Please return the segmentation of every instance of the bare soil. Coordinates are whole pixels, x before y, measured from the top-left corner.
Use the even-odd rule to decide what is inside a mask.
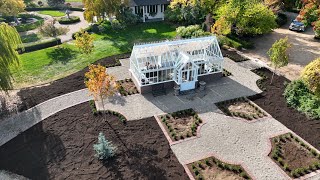
[[[215,166],[212,167],[208,168],[208,167],[203,170],[201,170],[201,174],[203,175],[204,179],[213,180],[243,180],[245,179],[236,174],[232,172],[227,170],[223,170]]]
[[[290,172],[296,169],[301,168],[306,168],[315,164],[316,163],[320,163],[320,159],[318,159],[318,155],[313,155],[310,150],[306,149],[307,145],[303,145],[306,147],[304,147],[292,138],[282,138],[281,140],[275,141],[275,140],[280,137],[276,137],[272,139],[272,152],[276,149],[274,148],[279,148],[281,153],[280,152],[280,157],[283,161],[282,164],[281,164],[273,158],[272,157],[272,153],[269,154],[270,158],[272,158],[281,168],[285,164],[287,164],[288,168],[287,167],[286,173],[291,176]]]
[[[285,99],[283,95],[285,88],[285,82],[290,82],[289,80],[282,76],[275,75],[273,83],[270,86],[270,82],[272,74],[268,69],[263,68],[258,70],[260,72],[264,74],[268,77],[266,81],[262,81],[262,85],[266,88],[260,95],[249,97],[249,99],[263,109],[280,122],[293,131],[305,140],[311,144],[319,150],[320,150],[320,120],[308,118],[305,114],[301,113],[297,110],[288,106]]]
[[[228,110],[231,112],[237,112],[245,114],[252,116],[255,115],[259,116],[261,113],[259,111],[258,112],[254,106],[253,106],[248,102],[242,101],[238,101],[240,102],[231,103],[233,104],[229,105]],[[264,116],[263,114],[260,116]]]
[[[135,85],[131,79],[128,79],[124,80],[118,81],[119,84],[121,89],[120,88],[120,93],[123,95],[129,95],[138,93],[138,91]]]
[[[187,116],[182,116],[173,118],[172,116],[167,120],[168,124],[172,126],[175,131],[177,135],[177,136],[189,134],[191,133],[191,128],[192,124],[195,120],[193,116],[189,116],[185,115]]]
[[[40,179],[121,179],[189,179],[182,166],[173,153],[166,139],[154,118],[148,118],[134,121],[130,121],[124,124],[115,116],[107,114],[105,119],[102,115],[93,116],[88,103],[83,103],[60,112],[39,123],[21,134],[4,145],[0,147],[0,168],[35,180]],[[114,158],[112,158],[103,163],[98,160],[94,156],[93,144],[97,143],[97,137],[99,132],[103,132],[108,140],[112,142],[118,149]]]
[[[212,157],[210,159],[210,157],[205,159],[194,162],[187,165],[187,166],[192,174],[195,178],[196,179],[215,180],[241,180],[250,179],[250,178],[240,165],[233,165],[225,163],[222,162]]]

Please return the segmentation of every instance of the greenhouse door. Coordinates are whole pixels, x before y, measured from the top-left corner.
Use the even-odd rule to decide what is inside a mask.
[[[191,82],[185,82],[180,85],[180,91],[183,91],[195,89],[195,83],[197,82],[193,81],[189,81]]]
[[[197,80],[197,69],[186,69],[181,72],[182,78],[182,83],[180,85],[180,91],[183,91],[195,89],[195,85]]]

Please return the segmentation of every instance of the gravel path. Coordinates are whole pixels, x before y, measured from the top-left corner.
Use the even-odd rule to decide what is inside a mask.
[[[0,146],[4,144],[9,141],[20,133],[28,129],[39,122],[56,113],[60,111],[84,102],[88,101],[92,99],[92,97],[88,95],[88,91],[85,89],[83,89],[51,99],[40,104],[23,112],[13,116],[0,122]]]
[[[60,41],[65,42],[73,40],[72,38],[72,34],[79,31],[82,28],[86,28],[90,25],[89,24],[86,20],[84,20],[83,12],[75,11],[71,11],[73,12],[69,15],[72,16],[76,16],[80,17],[80,22],[74,24],[64,25],[61,24],[57,21],[55,25],[58,27],[62,27],[70,29],[69,30],[66,35],[57,36],[62,40]],[[35,14],[45,19],[45,21],[48,21],[53,19],[55,18],[48,15],[39,14],[38,12],[31,12],[31,14]],[[38,33],[38,29],[34,29],[29,31],[20,33],[21,34],[25,34]]]
[[[219,113],[211,112],[199,114],[199,117],[207,123],[202,126],[200,131],[201,137],[182,142],[183,143],[173,144],[171,147],[178,159],[183,164],[187,164],[213,155],[214,156],[224,161],[235,164],[241,164],[246,170],[251,175],[256,179],[263,180],[268,180],[275,179],[280,180],[285,179],[289,179],[279,167],[267,156],[271,148],[269,138],[279,134],[290,132],[286,127],[274,119],[272,118],[265,118],[253,123],[248,123]]]
[[[275,41],[281,38],[288,36],[289,42],[293,45],[289,50],[290,62],[288,66],[280,68],[280,72],[285,75],[289,79],[296,79],[298,78],[303,67],[316,58],[320,57],[320,41],[314,40],[314,33],[312,27],[308,27],[305,32],[301,32],[290,31],[288,28],[292,20],[296,18],[297,14],[287,12],[288,19],[288,23],[280,28],[276,29],[271,33],[260,37],[254,38],[253,41],[255,45],[255,48],[251,50],[247,50],[243,51],[243,53],[255,59],[259,59],[266,62],[270,64],[269,58],[266,53],[270,48]]]

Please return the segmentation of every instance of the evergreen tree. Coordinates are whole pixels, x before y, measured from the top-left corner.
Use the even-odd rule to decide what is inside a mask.
[[[105,160],[109,158],[114,156],[117,149],[112,143],[107,140],[102,132],[100,132],[98,138],[98,143],[93,145],[93,147],[96,153],[95,156],[101,160]]]

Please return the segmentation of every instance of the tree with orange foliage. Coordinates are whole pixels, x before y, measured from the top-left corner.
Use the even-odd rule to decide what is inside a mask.
[[[116,82],[114,77],[111,75],[107,74],[106,69],[106,67],[102,66],[99,64],[97,65],[91,65],[89,66],[89,70],[85,75],[85,84],[91,94],[94,98],[96,100],[100,99],[102,103],[103,110],[105,111],[104,104],[104,99],[113,95],[118,91],[118,86]]]

